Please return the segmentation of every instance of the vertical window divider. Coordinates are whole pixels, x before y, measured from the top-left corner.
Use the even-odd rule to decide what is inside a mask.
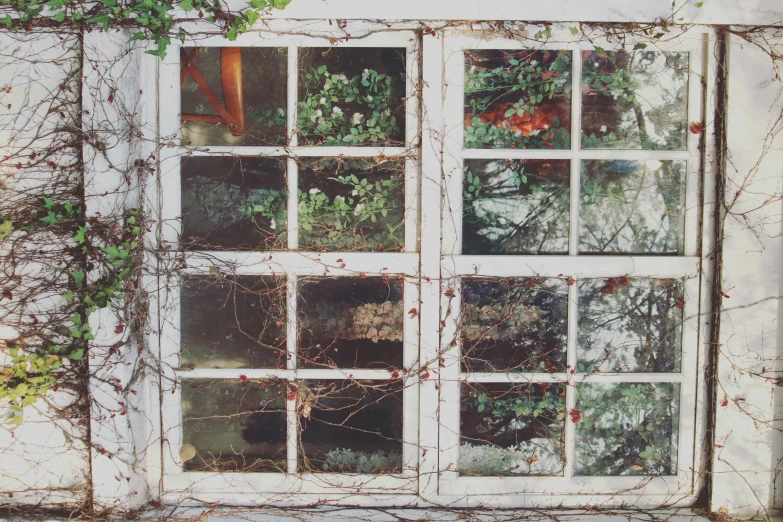
[[[298,137],[296,131],[296,114],[298,94],[298,68],[297,64],[298,56],[298,48],[294,45],[289,45],[287,55],[287,83],[287,107],[286,122],[288,134],[288,149],[298,146]],[[293,250],[298,249],[298,216],[297,212],[298,198],[298,164],[295,158],[289,155],[286,161],[286,167],[288,219],[287,227],[288,237],[288,249]]]
[[[582,70],[581,49],[575,45],[572,52],[571,132],[570,193],[569,250],[569,256],[575,256],[579,254],[579,219],[580,197],[580,164],[579,153],[581,142],[581,76]],[[569,413],[576,407],[576,387],[573,381],[574,375],[570,372],[576,370],[576,343],[578,319],[578,284],[575,282],[568,287],[568,311],[567,315],[568,327],[567,341],[566,396],[566,409],[564,443],[565,457],[564,478],[569,479],[573,478],[575,447],[575,424],[570,420]]]
[[[297,319],[296,315],[297,295],[297,275],[288,272],[286,281],[287,289],[287,327],[286,334],[287,354],[286,367],[290,371],[289,386],[296,384],[297,353]],[[298,140],[295,126],[296,118],[298,74],[297,62],[298,58],[298,48],[294,45],[289,45],[287,52],[287,107],[286,120],[289,148],[297,146]],[[287,215],[288,249],[295,250],[298,246],[298,216],[297,212],[298,194],[298,165],[296,159],[290,156],[286,160],[287,202],[288,210]],[[287,394],[286,401],[287,435],[286,437],[287,465],[288,473],[292,474],[297,472],[298,463],[297,452],[297,439],[298,433],[296,405],[296,398],[290,400]]]

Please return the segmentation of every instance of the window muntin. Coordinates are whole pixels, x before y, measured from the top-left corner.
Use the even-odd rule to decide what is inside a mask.
[[[418,138],[416,85],[418,81],[417,43],[412,33],[396,32],[338,44],[315,38],[241,36],[245,101],[244,128],[216,119],[208,102],[194,107],[190,75],[182,89],[189,88],[188,99],[180,98],[181,60],[190,59],[195,49],[186,47],[182,55],[172,51],[161,67],[161,128],[167,147],[162,150],[163,240],[185,252],[171,258],[183,276],[171,279],[163,316],[168,323],[162,345],[164,391],[163,415],[169,451],[164,452],[164,490],[230,491],[254,493],[346,494],[358,491],[402,494],[416,490],[418,318],[402,311],[418,308],[417,269],[418,163],[413,145]],[[194,61],[208,61],[202,73],[233,122],[239,122],[224,76],[214,60],[236,65],[221,37],[196,41],[203,48]],[[331,324],[327,315],[301,313],[324,304],[340,311],[362,311],[370,323]],[[225,397],[229,420],[209,411],[194,413],[212,390]],[[184,117],[182,134],[173,106],[212,118]],[[239,337],[245,345],[223,351],[215,336],[224,335],[227,342]],[[340,234],[320,233],[328,219],[341,221]],[[270,90],[268,98],[247,87],[249,77]],[[226,430],[228,441],[203,434],[212,429]],[[192,296],[193,285],[214,289],[210,295]],[[384,357],[373,357],[371,348],[390,347]],[[365,416],[346,414],[359,404]],[[321,118],[328,105],[331,119]],[[364,300],[352,307],[351,298]],[[238,451],[227,454],[227,444]]]
[[[526,43],[500,38],[483,40],[455,32],[444,38],[444,121],[453,138],[446,141],[442,259],[441,348],[446,363],[440,375],[440,494],[472,497],[477,502],[490,502],[502,493],[592,494],[616,499],[626,489],[653,499],[656,495],[691,494],[696,399],[697,315],[699,307],[698,246],[700,240],[698,195],[701,166],[697,137],[687,133],[688,121],[701,121],[702,96],[701,82],[702,42],[679,39],[653,52],[621,51],[605,40],[580,43],[563,31],[542,44],[531,39]],[[500,286],[529,285],[552,278],[567,286],[567,340],[564,347],[565,369],[543,367],[523,374],[513,360],[504,368],[465,359],[465,346],[475,344],[465,326],[475,299],[468,290],[480,280]],[[552,423],[527,439],[494,443],[491,436],[476,439],[473,424],[460,419],[494,407],[498,420],[510,415],[508,432],[522,432],[541,420],[527,413],[540,404],[539,415],[565,421],[564,437]],[[503,386],[562,387],[563,405],[529,398],[512,403],[470,392],[484,385]],[[658,424],[662,431],[645,432],[625,456],[625,467],[602,461],[587,450],[586,439],[600,436],[600,448],[620,456],[618,437]],[[535,302],[519,298],[516,305],[504,303],[504,319],[485,329],[497,338],[513,317],[539,313]],[[619,408],[639,397],[657,399],[657,407],[629,420]],[[481,450],[498,460],[475,474],[468,465]],[[504,85],[507,89],[479,107],[477,89]],[[562,474],[535,468],[556,453],[562,458]],[[618,418],[614,432],[593,421],[598,416]],[[648,132],[630,128],[629,106],[642,123]],[[597,326],[600,313],[611,322],[614,330]],[[644,313],[632,310],[642,299],[650,307]],[[608,84],[606,100],[593,99]],[[596,131],[610,137],[596,144]],[[507,244],[493,244],[491,238],[506,238]],[[600,300],[612,296],[618,297],[610,306]],[[615,73],[604,86],[604,71]],[[604,121],[594,129],[597,111]],[[508,404],[516,404],[517,411],[509,414]],[[662,62],[672,67],[660,72]],[[609,51],[594,52],[599,45]]]

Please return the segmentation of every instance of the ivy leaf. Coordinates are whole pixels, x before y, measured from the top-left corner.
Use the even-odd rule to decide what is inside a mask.
[[[4,25],[5,27],[10,28],[12,24],[12,19],[10,15],[6,14],[4,17],[0,18],[0,24]]]
[[[183,0],[176,5],[186,11],[194,10],[193,9],[192,0]]]
[[[578,32],[578,28],[574,27],[569,27],[569,29],[572,35],[575,36],[576,36]]]
[[[47,215],[39,220],[42,221],[50,225],[54,225],[55,224],[57,220],[54,211],[50,210]]]
[[[704,2],[697,2],[694,4],[696,8],[701,8],[703,6]]]
[[[83,283],[85,278],[85,274],[84,271],[78,270],[80,271],[74,271],[70,272],[71,277],[73,278],[78,287],[81,287],[82,283]]]
[[[249,26],[253,27],[252,26],[261,16],[258,11],[250,9],[252,10],[246,10],[245,16],[247,20]],[[184,0],[187,1],[191,1],[189,0]]]
[[[51,18],[55,21],[59,23],[63,22],[65,19],[65,11],[61,11],[57,13]]]
[[[50,198],[44,196],[43,198],[44,202],[44,208],[49,209],[51,209],[54,205],[54,200]]]
[[[271,4],[273,8],[280,9],[285,9],[285,7],[292,1],[290,0],[271,0]]]
[[[80,244],[83,244],[86,240],[85,233],[87,232],[88,228],[83,226],[80,226],[76,234],[73,238],[74,241]]]
[[[83,359],[84,354],[84,350],[83,348],[79,348],[70,354],[68,357],[71,360],[78,361]]]
[[[641,43],[636,43],[633,48],[633,50],[642,50],[646,48],[648,44],[644,43],[640,42]]]
[[[114,260],[118,258],[120,254],[119,248],[115,245],[111,245],[111,246],[103,248],[104,253],[106,253],[109,259],[110,260]]]

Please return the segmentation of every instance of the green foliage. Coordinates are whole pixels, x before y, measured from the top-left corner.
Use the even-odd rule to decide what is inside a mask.
[[[43,230],[57,225],[72,233],[71,239],[77,252],[93,261],[87,265],[93,277],[89,277],[86,269],[78,268],[68,271],[68,289],[61,295],[63,302],[61,309],[67,318],[57,330],[58,340],[44,341],[39,346],[25,349],[9,342],[10,361],[0,369],[0,400],[7,399],[12,412],[7,421],[13,426],[22,423],[22,410],[56,385],[63,372],[83,360],[88,350],[88,342],[95,337],[89,322],[90,315],[98,309],[120,305],[124,297],[124,287],[131,277],[142,229],[139,211],[133,210],[126,213],[121,234],[98,233],[93,227],[97,226],[84,219],[81,205],[69,202],[61,203],[43,196],[39,221]],[[113,238],[109,244],[105,243],[107,235]],[[104,247],[96,245],[99,237]]]
[[[325,64],[305,74],[305,101],[299,103],[298,128],[301,136],[321,139],[327,146],[349,145],[353,146],[368,143],[387,142],[395,133],[398,120],[391,114],[392,90],[392,80],[389,76],[366,69],[361,76],[348,77],[344,74],[333,74],[328,72]]]
[[[250,0],[247,7],[235,13],[224,10],[222,3],[203,0],[101,0],[94,2],[82,2],[70,0],[51,0],[44,2],[40,0],[0,0],[0,4],[15,14],[5,14],[0,20],[0,25],[10,29],[25,29],[34,24],[74,28],[78,30],[96,24],[107,30],[111,28],[123,28],[135,30],[131,40],[151,40],[158,48],[146,52],[164,59],[173,37],[184,41],[185,35],[182,31],[175,31],[176,21],[176,9],[181,9],[188,13],[195,11],[199,18],[217,25],[225,37],[233,41],[239,34],[249,30],[262,15],[274,9],[284,9],[292,0]]]

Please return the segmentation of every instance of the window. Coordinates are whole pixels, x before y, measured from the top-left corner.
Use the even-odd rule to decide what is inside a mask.
[[[702,148],[689,123],[703,121],[705,40],[689,34],[653,48],[608,42],[600,37],[582,43],[564,27],[545,27],[541,39],[451,29],[425,36],[398,28],[344,41],[314,29],[311,36],[289,36],[284,31],[242,35],[236,43],[206,37],[171,53],[161,68],[162,202],[163,239],[172,249],[170,291],[162,303],[163,361],[164,492],[177,499],[184,489],[202,499],[266,502],[290,498],[385,505],[445,502],[450,505],[573,506],[602,501],[648,506],[693,503],[697,484],[701,388],[699,342]],[[421,85],[433,86],[437,97],[422,98]]]
[[[603,40],[576,43],[568,31],[549,33],[546,44],[509,38],[479,38],[455,31],[444,36],[444,184],[442,260],[441,348],[444,364],[440,377],[440,494],[458,497],[470,495],[474,502],[503,502],[503,495],[526,493],[528,505],[582,505],[601,499],[633,498],[634,505],[657,505],[693,495],[698,343],[700,213],[699,196],[701,165],[698,138],[688,132],[688,121],[701,121],[704,94],[700,77],[705,42],[694,40],[670,42],[672,47],[624,49]]]
[[[296,492],[317,495],[375,492],[415,493],[417,486],[418,388],[418,184],[418,38],[404,30],[337,44],[322,38],[270,36],[264,40],[248,36],[233,46],[221,38],[206,38],[170,54],[161,68],[161,126],[165,144],[162,166],[164,239],[172,247],[170,293],[163,306],[165,320],[163,417],[166,436],[163,485],[165,492],[268,494]]]

